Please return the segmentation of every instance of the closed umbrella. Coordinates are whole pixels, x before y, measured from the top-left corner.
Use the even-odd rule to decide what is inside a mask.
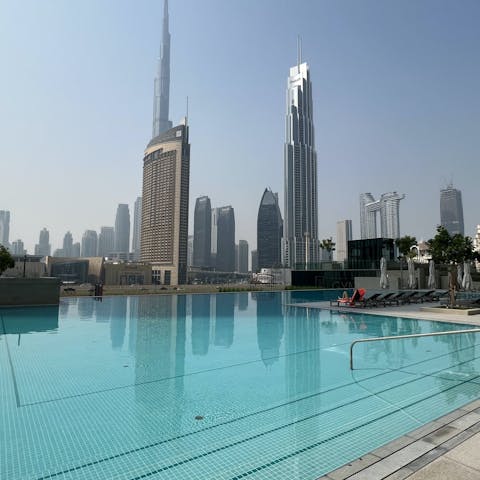
[[[457,266],[457,283],[459,290],[462,286],[463,278],[463,271],[462,266],[463,265],[459,264]]]
[[[407,262],[408,270],[408,287],[412,289],[415,288],[415,266],[412,258],[408,258]]]
[[[463,289],[467,290],[467,291],[471,289],[472,284],[472,280],[470,272],[470,263],[465,261],[464,266],[464,273],[462,281],[462,285]]]
[[[429,271],[428,282],[427,284],[429,289],[436,289],[435,269],[435,265],[433,260],[430,260],[429,265]]]
[[[386,261],[384,257],[382,257],[380,261],[380,288],[384,289],[388,288],[388,283],[387,272]]]

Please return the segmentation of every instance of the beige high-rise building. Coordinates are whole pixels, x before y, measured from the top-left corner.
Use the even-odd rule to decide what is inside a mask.
[[[152,283],[168,285],[186,284],[187,268],[188,219],[190,151],[187,122],[172,128],[172,122],[168,119],[170,74],[170,37],[168,23],[168,1],[164,1],[163,33],[154,92],[153,128],[152,139],[146,148],[143,163],[143,182],[140,245],[140,261],[152,264]]]
[[[155,283],[176,285],[186,283],[187,259],[188,224],[189,184],[190,156],[190,145],[188,141],[188,127],[184,124],[170,129],[154,138],[147,146],[144,157],[143,176],[141,239],[141,261],[152,263],[152,279]]]

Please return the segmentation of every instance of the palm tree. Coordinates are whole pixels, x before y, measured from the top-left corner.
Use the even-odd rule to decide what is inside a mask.
[[[329,255],[329,256],[331,260],[331,254],[335,249],[335,245],[336,245],[333,241],[332,237],[328,237],[330,238],[324,239],[322,240],[320,244],[320,248],[327,251]]]
[[[442,226],[437,226],[437,233],[433,239],[429,240],[429,250],[435,263],[441,263],[450,265],[449,280],[449,294],[451,307],[455,302],[455,292],[457,288],[456,271],[456,266],[464,262],[470,262],[480,258],[480,254],[474,250],[472,238],[459,234],[455,234],[451,236],[446,228]]]
[[[0,276],[1,276],[3,272],[9,268],[13,268],[15,263],[9,251],[2,245],[0,245]]]

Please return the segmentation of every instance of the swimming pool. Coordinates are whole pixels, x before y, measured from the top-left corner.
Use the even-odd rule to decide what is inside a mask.
[[[299,298],[297,292],[154,296],[63,299],[59,308],[0,309],[0,478],[10,480],[85,479],[313,479],[421,425],[477,398],[480,392],[480,367],[476,350],[480,338],[474,334],[376,342],[355,346],[355,371],[349,371],[349,345],[354,339],[465,328],[470,326],[357,314],[346,314],[288,306]]]

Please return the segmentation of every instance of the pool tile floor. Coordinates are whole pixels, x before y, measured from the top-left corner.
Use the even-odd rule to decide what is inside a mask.
[[[480,458],[478,451],[480,444],[480,399],[472,402],[413,431],[381,447],[366,455],[323,476],[318,480],[401,480],[405,479],[414,480],[480,480]],[[420,304],[393,307],[360,309],[364,313],[441,321],[464,324],[480,325],[480,316],[467,316],[451,314],[423,312]],[[316,302],[300,305],[309,308],[340,310],[335,307],[330,307],[329,302]]]

